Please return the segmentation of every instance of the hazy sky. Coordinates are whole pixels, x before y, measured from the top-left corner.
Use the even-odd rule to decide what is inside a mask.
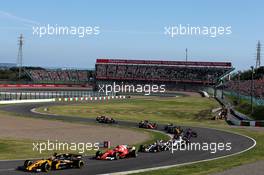
[[[206,0],[181,1],[173,0],[169,1],[163,0],[156,1],[150,0],[119,0],[76,1],[48,0],[43,1],[17,0],[0,0],[0,62],[16,62],[18,47],[17,42],[19,34],[23,33],[25,37],[25,42],[23,50],[24,56],[24,64],[37,66],[93,68],[96,58],[116,58],[139,59],[174,60],[185,60],[185,48],[189,48],[189,60],[212,61],[231,61],[237,69],[245,69],[255,64],[256,44],[259,39],[264,44],[264,2],[260,0],[235,1],[225,0],[218,1]],[[194,26],[232,26],[232,34],[213,38],[206,36],[181,36],[173,38],[164,35],[164,27],[167,26],[180,25],[178,24]],[[81,38],[74,36],[45,36],[41,38],[32,34],[33,32],[32,26],[45,26],[46,24],[64,26],[100,26],[100,35]]]

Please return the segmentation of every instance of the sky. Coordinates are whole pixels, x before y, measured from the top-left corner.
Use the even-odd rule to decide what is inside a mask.
[[[237,70],[244,70],[255,64],[256,50],[256,45],[259,39],[264,44],[264,1],[258,0],[233,1],[227,0],[216,1],[208,0],[188,0],[184,1],[172,0],[110,0],[85,1],[79,0],[71,1],[55,0],[36,1],[30,0],[0,0],[0,62],[12,63],[16,62],[18,50],[18,36],[22,33],[24,37],[23,56],[23,65],[51,67],[93,68],[97,58],[112,58],[161,60],[185,60],[185,49],[188,48],[188,60],[195,61],[230,61]],[[169,26],[179,26],[180,24],[186,26],[231,26],[232,33],[228,35],[222,35],[215,38],[201,35],[183,35],[172,38],[164,34],[164,27]],[[80,38],[78,36],[60,35],[45,36],[41,37],[33,34],[33,27],[46,26],[49,24],[55,26],[99,26],[101,32],[97,35],[90,35]]]

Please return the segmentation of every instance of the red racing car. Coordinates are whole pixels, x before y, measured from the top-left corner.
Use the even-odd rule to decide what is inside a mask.
[[[133,145],[133,147],[129,147],[128,145],[119,145],[114,148],[115,149],[104,151],[106,152],[98,151],[97,150],[96,154],[95,158],[99,160],[116,160],[126,158],[137,157],[136,149]]]
[[[153,129],[157,129],[157,124],[156,123],[152,123],[147,120],[145,120],[140,122],[139,121],[139,125],[138,123],[139,128]]]

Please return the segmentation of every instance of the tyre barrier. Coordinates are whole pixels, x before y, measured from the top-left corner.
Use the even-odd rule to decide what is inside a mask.
[[[240,126],[251,126],[260,127],[264,127],[264,121],[241,121]]]
[[[234,125],[239,126],[249,126],[260,127],[264,127],[264,121],[247,120],[240,120],[236,117],[232,116],[230,116],[226,119],[229,121]]]
[[[119,95],[121,96],[111,96],[95,97],[78,97],[62,98],[57,98],[56,101],[63,102],[73,102],[88,101],[103,101],[115,99],[124,99],[127,97],[125,96]]]

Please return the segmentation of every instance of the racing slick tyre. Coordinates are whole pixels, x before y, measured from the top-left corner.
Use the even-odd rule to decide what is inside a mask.
[[[131,153],[131,157],[132,157],[136,158],[137,156],[136,150],[133,150]]]
[[[156,150],[158,151],[156,152],[161,152],[161,147],[159,145]]]
[[[119,155],[120,154],[116,152],[115,154],[114,152],[114,159],[117,160],[120,158]]]
[[[140,145],[138,151],[140,152],[144,152],[145,148],[145,146],[144,145]]]
[[[32,164],[34,162],[30,160],[26,160],[24,163],[24,167],[26,168]]]
[[[195,138],[199,135],[195,132],[192,133],[193,137],[195,137]]]
[[[51,170],[51,167],[48,162],[47,162],[43,164],[41,168],[41,169],[43,172],[47,172]]]
[[[98,159],[100,157],[101,153],[102,152],[98,150],[96,153],[96,157],[95,155],[96,159]]]
[[[58,161],[52,161],[51,168],[52,169],[57,169],[56,166],[58,163]]]
[[[76,168],[77,168],[81,169],[84,165],[84,162],[82,160],[78,160],[77,162],[76,160]]]

